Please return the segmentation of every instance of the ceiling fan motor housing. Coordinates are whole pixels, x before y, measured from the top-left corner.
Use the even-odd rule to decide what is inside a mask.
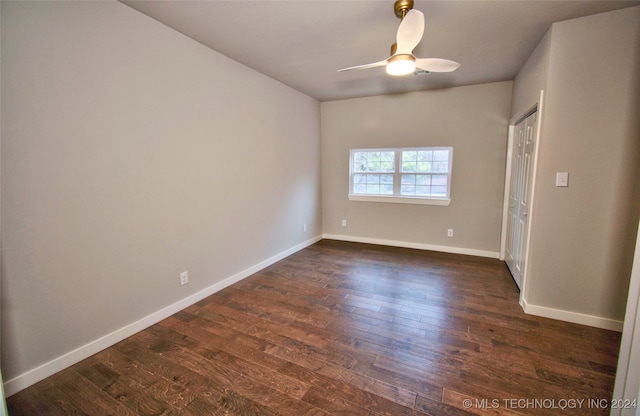
[[[395,14],[397,17],[403,19],[406,14],[409,10],[413,9],[414,1],[412,0],[397,0],[394,4],[394,10]]]

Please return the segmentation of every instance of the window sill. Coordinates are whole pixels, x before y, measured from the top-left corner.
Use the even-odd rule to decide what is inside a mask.
[[[451,200],[446,198],[423,198],[409,197],[387,196],[375,196],[369,195],[349,194],[348,199],[354,201],[377,202],[393,203],[412,204],[432,205],[449,206]]]

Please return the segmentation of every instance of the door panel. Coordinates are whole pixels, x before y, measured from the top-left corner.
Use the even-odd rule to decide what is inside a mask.
[[[510,195],[509,196],[508,226],[506,248],[506,263],[517,285],[521,287],[526,255],[526,246],[528,231],[528,219],[530,208],[533,160],[537,121],[537,113],[535,112],[515,125],[515,132],[513,141]]]
[[[519,216],[518,213],[520,203],[519,199],[521,182],[520,178],[522,170],[523,160],[524,136],[524,124],[520,123],[515,126],[512,148],[511,183],[510,188],[509,200],[507,241],[506,250],[506,262],[514,277],[517,272],[516,266],[518,249],[517,248],[519,242],[518,221]]]

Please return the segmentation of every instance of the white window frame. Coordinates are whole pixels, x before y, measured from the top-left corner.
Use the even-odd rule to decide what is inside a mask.
[[[451,186],[453,159],[453,147],[441,146],[436,146],[432,147],[385,148],[362,148],[350,149],[349,162],[349,190],[348,199],[354,201],[379,202],[395,203],[414,204],[437,205],[448,206],[451,201]],[[443,175],[447,175],[447,189],[445,197],[423,196],[411,196],[401,195],[401,177],[403,173],[412,173],[410,172],[402,172],[401,165],[401,157],[402,151],[418,151],[421,150],[447,150],[449,153],[449,164],[447,172],[434,172],[434,174]],[[394,178],[394,188],[393,195],[386,195],[354,193],[354,175],[362,172],[354,172],[354,154],[357,152],[394,152],[395,156],[394,172],[388,174],[393,174]]]

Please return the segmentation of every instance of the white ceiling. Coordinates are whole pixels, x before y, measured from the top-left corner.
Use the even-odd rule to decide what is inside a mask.
[[[322,101],[432,89],[507,80],[512,80],[553,22],[639,5],[640,1],[545,0],[415,0],[414,7],[425,14],[425,34],[414,53],[419,58],[433,57],[449,59],[461,63],[461,68],[451,73],[438,73],[392,77],[385,74],[383,67],[339,73],[338,69],[387,59],[400,22],[393,12],[394,0],[210,0],[206,1],[172,0],[159,1],[121,0],[125,4],[225,55],[289,86]]]

